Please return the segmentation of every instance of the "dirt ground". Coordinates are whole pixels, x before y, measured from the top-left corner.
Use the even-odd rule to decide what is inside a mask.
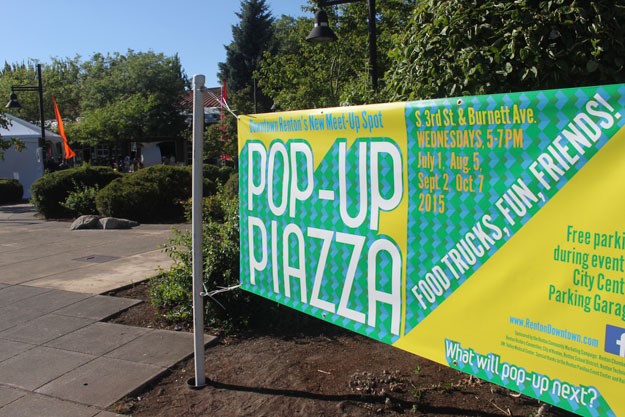
[[[319,321],[315,325],[276,334],[270,331],[257,330],[223,337],[206,349],[205,362],[207,386],[201,389],[191,389],[187,382],[195,376],[192,358],[176,366],[170,373],[141,392],[128,397],[111,407],[109,411],[140,417],[206,416],[217,417],[260,416],[327,416],[447,416],[573,416],[564,411],[475,378],[398,349]],[[147,300],[111,320],[130,325],[189,331],[162,322],[148,300],[147,285],[140,284],[115,295]]]

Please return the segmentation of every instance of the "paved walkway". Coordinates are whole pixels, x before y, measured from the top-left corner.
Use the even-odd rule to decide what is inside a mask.
[[[143,225],[130,230],[69,230],[69,223],[36,220],[32,206],[26,205],[0,206],[0,417],[38,416],[55,417],[109,417],[115,415],[104,410],[119,399],[139,389],[178,362],[193,354],[193,334],[125,326],[101,321],[141,301],[106,296],[101,294],[154,276],[158,267],[167,268],[171,260],[158,249],[171,233],[172,225]],[[206,337],[207,344],[214,338]]]

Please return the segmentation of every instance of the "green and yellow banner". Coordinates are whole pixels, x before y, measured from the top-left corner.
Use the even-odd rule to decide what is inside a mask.
[[[625,403],[619,395],[625,388],[625,157],[625,85],[604,86],[264,114],[239,117],[239,137],[241,245],[241,288],[359,333],[584,416],[625,416]]]

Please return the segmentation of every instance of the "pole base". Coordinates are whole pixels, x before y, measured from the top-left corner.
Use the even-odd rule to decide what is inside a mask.
[[[187,379],[187,383],[186,381],[188,387],[193,390],[199,390],[207,386],[206,381],[205,383],[201,385],[198,385],[197,386],[195,377],[194,377]]]

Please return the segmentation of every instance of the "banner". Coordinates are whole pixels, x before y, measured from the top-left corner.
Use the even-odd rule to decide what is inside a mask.
[[[319,318],[586,417],[625,415],[625,404],[618,395],[625,389],[625,154],[625,85],[592,87],[242,116],[239,121],[241,248],[241,284],[244,289]]]

